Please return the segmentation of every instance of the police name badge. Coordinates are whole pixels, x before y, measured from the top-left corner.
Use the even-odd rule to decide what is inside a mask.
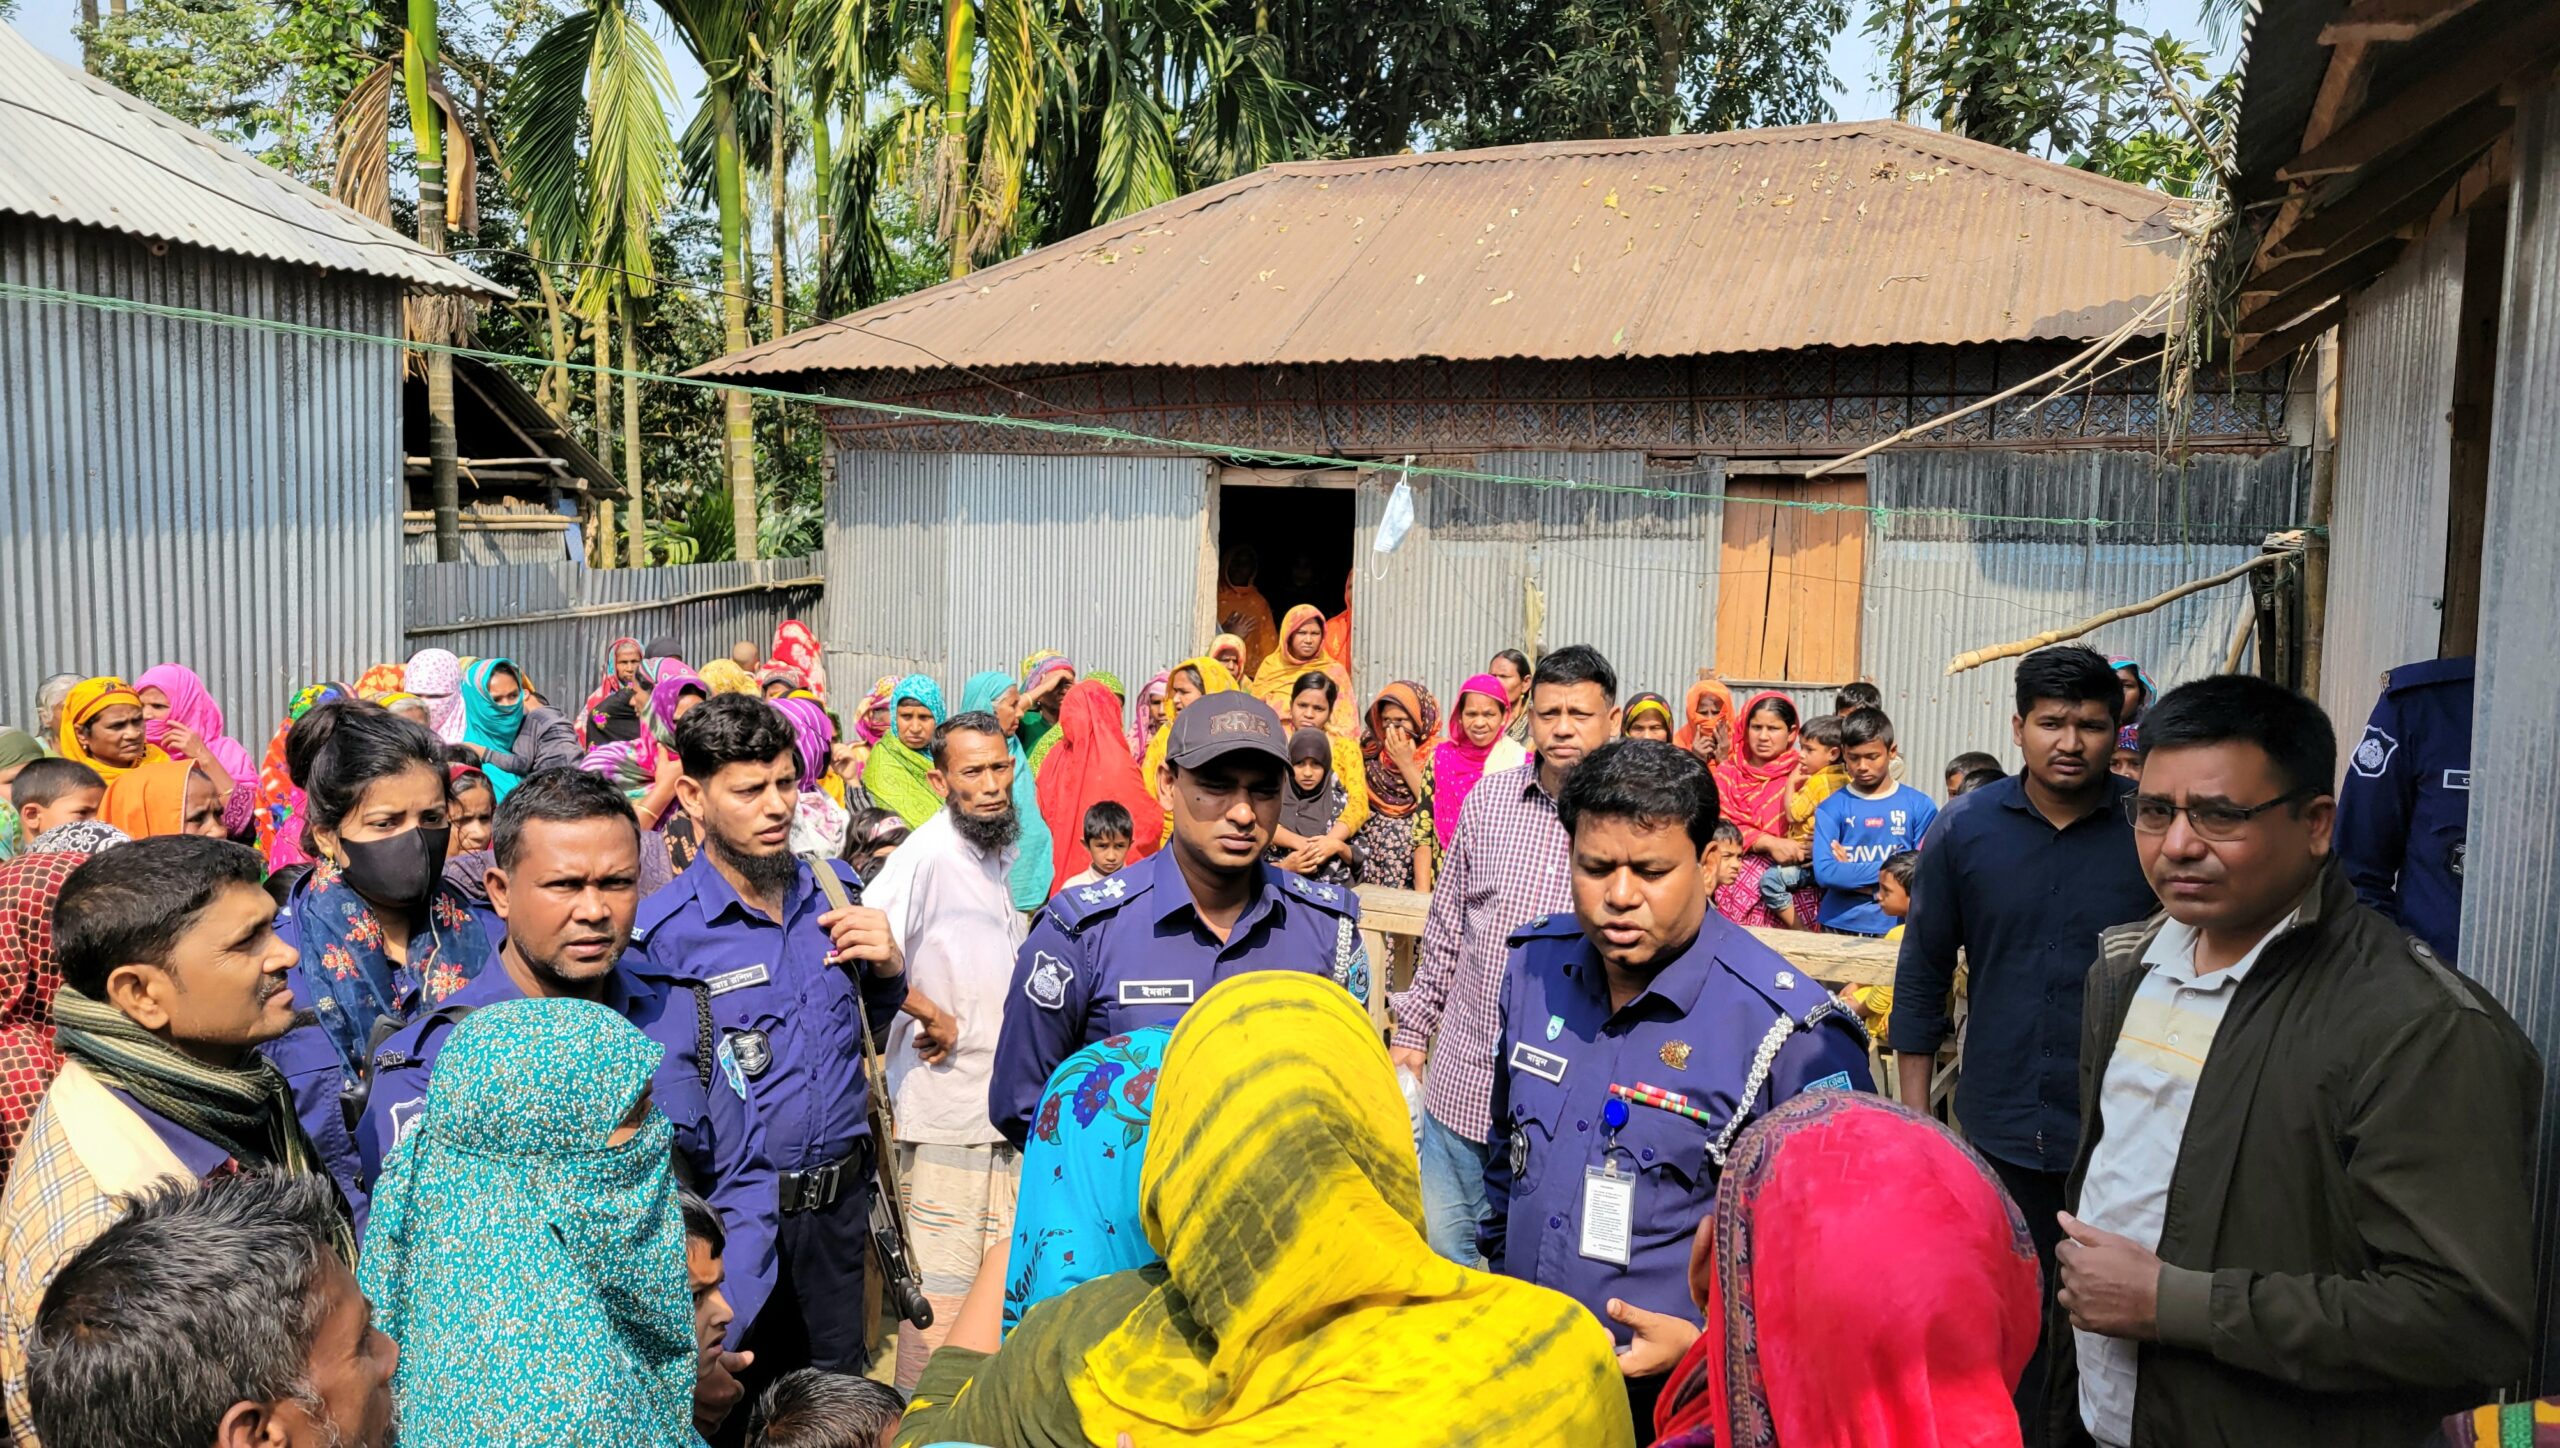
[[[1584,1257],[1626,1266],[1631,1259],[1634,1177],[1619,1171],[1613,1160],[1601,1167],[1586,1167],[1581,1212],[1580,1254]]]
[[[1121,1005],[1169,1005],[1194,1003],[1196,983],[1186,979],[1153,981],[1125,980],[1118,983],[1117,1000]]]
[[[723,1048],[731,1052],[738,1067],[749,1081],[760,1079],[772,1066],[772,1052],[767,1034],[760,1030],[747,1030],[729,1034],[723,1042]]]
[[[767,983],[770,978],[767,966],[761,962],[752,966],[709,977],[704,983],[709,995],[717,996],[737,990]]]
[[[1055,1011],[1063,1007],[1071,974],[1069,967],[1058,958],[1045,952],[1035,954],[1032,968],[1026,979],[1024,990],[1027,997],[1043,1009]]]
[[[1537,1049],[1524,1042],[1515,1042],[1509,1060],[1511,1067],[1559,1085],[1569,1063],[1566,1057]]]

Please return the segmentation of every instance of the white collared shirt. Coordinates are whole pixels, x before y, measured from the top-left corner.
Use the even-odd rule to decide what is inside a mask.
[[[2102,1136],[2092,1153],[2076,1216],[2094,1228],[2125,1236],[2156,1252],[2164,1228],[2168,1197],[2197,1083],[2237,988],[2267,947],[2295,922],[2289,913],[2231,966],[2199,977],[2194,967],[2195,930],[2173,920],[2165,921],[2141,959],[2146,973],[2137,988],[2101,1085]],[[2074,1329],[2081,1417],[2090,1434],[2105,1448],[2124,1448],[2131,1440],[2137,1381],[2139,1343]]]
[[[909,987],[959,1017],[959,1044],[938,1064],[927,1066],[915,1050],[916,1020],[902,1014],[892,1027],[884,1049],[899,1142],[974,1146],[1003,1140],[988,1118],[988,1099],[997,1042],[1016,954],[1026,934],[1025,916],[1011,903],[1010,873],[1018,848],[985,853],[959,836],[947,808],[923,824],[896,850],[864,892],[864,903],[884,911],[905,958]]]

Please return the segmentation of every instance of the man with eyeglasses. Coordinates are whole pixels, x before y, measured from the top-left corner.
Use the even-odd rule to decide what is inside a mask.
[[[2108,932],[2086,990],[2082,1143],[2070,1179],[2053,1341],[2053,1424],[2106,1445],[2237,1443],[2355,1448],[2417,1443],[2444,1417],[2527,1373],[2534,1275],[2529,1187],[2541,1067],[2532,1046],[2495,1000],[2358,898],[2333,853],[2335,733],[2315,703],[2268,681],[2235,674],[2176,688],[2145,716],[2141,775],[2127,810],[2162,915]]]
[[[2013,735],[2024,769],[1952,800],[1924,838],[1898,965],[1888,1044],[1896,1052],[1898,1093],[1905,1104],[1926,1112],[1934,1055],[1951,1032],[1951,996],[1961,951],[1969,976],[1970,1015],[1962,1045],[1956,1119],[2023,1212],[2051,1293],[2065,1178],[2079,1142],[2082,990],[2103,929],[2148,917],[2157,903],[2142,873],[2130,824],[2118,802],[2134,785],[2109,773],[2124,689],[2105,656],[2077,645],[2043,649],[2023,657],[2016,670]],[[2039,1446],[2047,1360],[2069,1343],[2048,1336],[2020,1378],[2015,1399],[2026,1444]]]

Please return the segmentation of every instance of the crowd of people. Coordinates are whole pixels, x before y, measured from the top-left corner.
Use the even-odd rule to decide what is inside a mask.
[[[2497,1417],[2448,1417],[2523,1377],[2534,1297],[2528,1174],[2541,1064],[2514,1022],[2368,888],[2395,873],[2343,854],[2334,729],[2307,699],[2245,675],[2158,689],[2139,665],[2066,644],[2019,660],[2010,739],[1913,783],[1879,690],[1853,683],[1813,718],[1784,690],[1629,691],[1594,647],[1495,653],[1446,697],[1415,679],[1354,691],[1347,615],[1256,609],[1231,575],[1220,609],[1239,629],[1134,688],[1049,651],[959,683],[914,674],[831,691],[819,640],[799,622],[695,665],[677,638],[612,640],[592,684],[549,696],[513,662],[433,650],[298,691],[255,756],[186,666],[48,679],[31,730],[0,733],[0,1409],[22,1448],[608,1444],[893,1445],[1416,1444],[1915,1445],[2468,1444]],[[1393,990],[1360,931],[1362,887],[1430,892],[1410,981]],[[1787,954],[1799,931],[1871,938],[1892,979],[1830,989]]]

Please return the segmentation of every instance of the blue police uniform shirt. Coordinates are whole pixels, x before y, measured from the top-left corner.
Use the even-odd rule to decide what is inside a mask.
[[[2415,934],[2447,961],[2458,965],[2463,873],[2469,808],[2475,660],[2465,656],[2404,665],[2388,672],[2383,692],[2352,755],[2340,793],[2335,833],[2336,850],[2360,899]]]
[[[1369,989],[1367,956],[1357,931],[1359,904],[1354,892],[1257,862],[1257,890],[1223,943],[1202,924],[1170,848],[1097,882],[1064,890],[1047,903],[1020,949],[992,1067],[989,1119],[1011,1143],[1022,1146],[1048,1077],[1067,1056],[1093,1041],[1146,1026],[1170,1025],[1214,985],[1236,975],[1262,969],[1297,970],[1333,978],[1366,1005]]]
[[[1632,1331],[1605,1316],[1609,1298],[1697,1322],[1687,1271],[1695,1232],[1714,1209],[1722,1156],[1743,1128],[1784,1101],[1813,1088],[1872,1090],[1865,1033],[1848,1008],[1742,929],[1710,911],[1698,935],[1624,1009],[1612,1013],[1603,963],[1571,913],[1539,917],[1514,934],[1501,992],[1486,1176],[1487,1204],[1478,1242],[1492,1270],[1562,1291],[1607,1323],[1622,1348]],[[1634,1179],[1628,1261],[1624,1264],[1582,1255],[1587,1172],[1607,1163]],[[1630,1101],[1624,1126],[1612,1134],[1606,1120],[1611,1084],[1654,1087],[1686,1097],[1708,1122]]]
[[[735,1315],[727,1336],[732,1349],[740,1342],[775,1285],[778,1188],[760,1124],[732,1050],[715,1045],[713,1061],[701,1059],[704,1000],[689,986],[645,979],[619,966],[606,979],[601,1002],[666,1050],[651,1080],[651,1101],[670,1121],[687,1173],[720,1216],[727,1240],[723,1256],[727,1294]],[[354,1135],[366,1183],[377,1181],[385,1159],[423,1112],[436,1059],[465,1014],[480,1007],[523,998],[523,992],[502,962],[489,969],[437,1007],[389,1036],[374,1054],[372,1087]]]
[[[816,920],[831,907],[804,863],[797,864],[779,922],[740,898],[705,850],[674,881],[641,903],[626,969],[661,986],[699,983],[709,995],[719,1047],[736,1060],[763,1127],[769,1158],[778,1171],[809,1171],[841,1160],[869,1135],[868,1086],[861,1066],[859,1009],[867,1015],[875,1040],[882,1043],[907,991],[905,975],[881,978],[861,962],[827,963],[833,944]],[[860,899],[860,882],[848,864],[832,861],[851,898]]]
[[[348,1206],[359,1242],[369,1221],[369,1190],[345,1107],[345,1068],[336,1046],[318,1024],[303,1024],[258,1048],[286,1079],[301,1124]]]

